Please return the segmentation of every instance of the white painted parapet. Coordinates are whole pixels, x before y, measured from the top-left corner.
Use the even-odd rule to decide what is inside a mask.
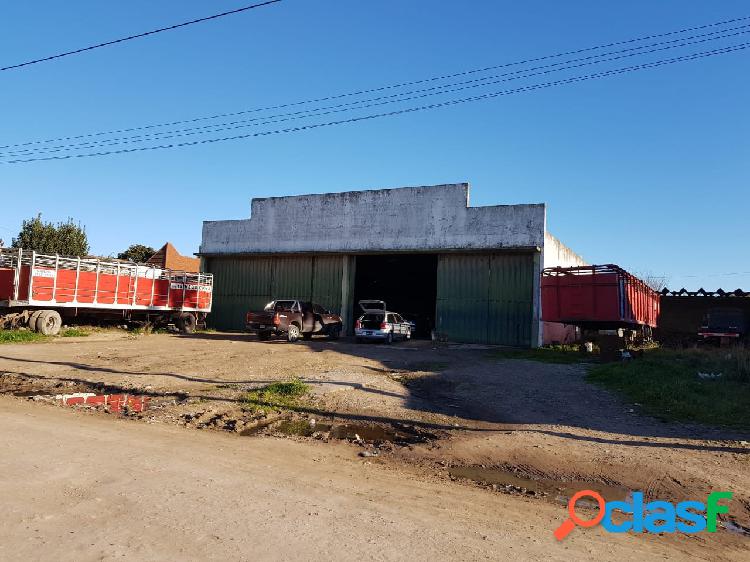
[[[200,255],[233,254],[321,252],[418,251],[516,249],[542,249],[545,242],[545,204],[504,205],[477,207],[469,207],[469,184],[463,183],[445,185],[252,199],[250,219],[240,220],[204,221]]]

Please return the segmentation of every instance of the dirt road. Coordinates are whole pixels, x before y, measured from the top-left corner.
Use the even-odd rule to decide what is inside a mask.
[[[470,346],[431,347],[426,341],[390,346],[321,341],[260,343],[240,334],[202,334],[191,337],[104,332],[85,338],[61,338],[48,343],[0,346],[0,392],[55,393],[91,390],[92,385],[112,385],[173,404],[133,416],[138,422],[0,396],[0,480],[9,503],[0,524],[14,546],[8,553],[15,557],[38,544],[75,546],[76,558],[125,553],[134,547],[144,558],[203,558],[228,553],[228,558],[454,558],[458,559],[637,558],[660,553],[671,558],[748,559],[750,536],[724,529],[713,535],[614,537],[596,529],[583,531],[557,545],[550,532],[565,517],[564,499],[577,489],[591,488],[615,495],[641,489],[649,499],[701,500],[712,490],[733,490],[728,525],[750,528],[750,437],[742,433],[657,421],[584,380],[585,367],[498,359],[486,348]],[[248,390],[294,376],[309,384],[313,395],[294,416],[334,424],[371,424],[354,430],[408,431],[414,440],[361,443],[335,439],[239,437],[247,418],[241,400]],[[381,453],[375,458],[359,458],[364,449]],[[189,431],[176,425],[217,431]]]
[[[98,418],[1,397],[0,412],[2,523],[0,527],[0,558],[4,560],[54,559],[59,560],[91,560],[129,558],[153,560],[325,560],[329,559],[418,560],[453,559],[469,560],[506,559],[511,556],[526,560],[616,559],[635,560],[692,552],[692,545],[628,536],[615,537],[596,530],[576,533],[558,545],[550,533],[563,513],[554,506],[431,480],[362,461],[345,445],[319,445],[267,438],[254,440],[121,420],[104,423]],[[710,549],[703,549],[704,559],[710,559]]]

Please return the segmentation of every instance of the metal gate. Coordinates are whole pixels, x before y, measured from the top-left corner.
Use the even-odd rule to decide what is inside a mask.
[[[207,258],[206,269],[214,274],[215,283],[213,312],[209,318],[210,324],[218,329],[239,330],[243,328],[246,311],[261,309],[271,300],[282,298],[310,300],[339,313],[342,300],[342,277],[344,256],[291,255],[293,256],[215,257]]]
[[[438,257],[436,320],[438,334],[452,341],[524,346],[531,346],[533,316],[534,260],[532,254],[490,253],[470,254],[443,254]]]

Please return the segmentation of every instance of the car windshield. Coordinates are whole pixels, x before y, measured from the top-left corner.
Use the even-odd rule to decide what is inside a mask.
[[[368,313],[360,317],[360,324],[362,328],[367,329],[380,329],[381,322],[384,322],[384,314],[372,313]]]
[[[273,301],[268,303],[264,309],[266,311],[290,311],[294,305],[295,301]]]

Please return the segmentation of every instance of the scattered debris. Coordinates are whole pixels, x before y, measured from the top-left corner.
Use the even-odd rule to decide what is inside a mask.
[[[375,457],[379,456],[379,452],[378,450],[368,451],[370,450],[366,450],[364,451],[360,451],[358,456],[367,458],[371,457]]]
[[[54,398],[66,406],[79,406],[102,407],[107,411],[116,412],[128,411],[131,412],[144,412],[148,407],[149,397],[141,395],[117,394],[74,393],[56,395]]]

